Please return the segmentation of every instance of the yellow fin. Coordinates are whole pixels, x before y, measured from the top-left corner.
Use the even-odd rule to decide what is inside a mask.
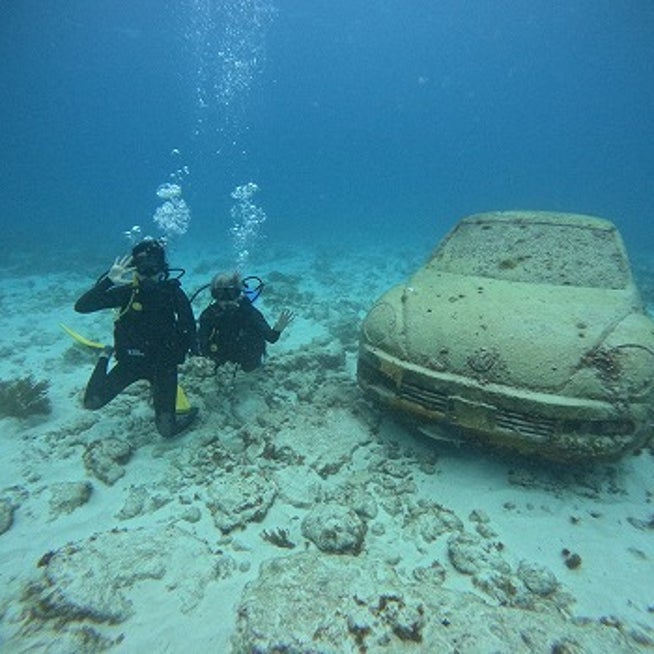
[[[98,349],[104,349],[104,344],[91,340],[81,335],[70,328],[66,324],[60,323],[61,328],[70,336],[77,342],[87,347]]]
[[[177,385],[176,404],[176,413],[181,414],[190,412],[191,407],[190,403],[187,397],[181,386]]]

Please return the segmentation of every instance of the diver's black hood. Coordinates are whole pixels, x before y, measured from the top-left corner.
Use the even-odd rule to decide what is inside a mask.
[[[166,259],[165,250],[163,243],[157,239],[148,238],[135,245],[132,251],[132,259],[131,263],[134,267],[139,275],[146,277],[152,277],[167,272],[168,266]]]

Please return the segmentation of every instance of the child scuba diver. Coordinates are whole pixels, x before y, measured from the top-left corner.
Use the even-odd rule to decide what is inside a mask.
[[[284,309],[272,329],[261,312],[253,306],[252,301],[247,292],[248,288],[239,274],[235,273],[218,273],[210,284],[213,301],[203,311],[200,316],[198,333],[200,354],[213,360],[217,368],[227,362],[236,363],[247,373],[261,366],[266,350],[266,343],[275,343],[295,315],[290,311]]]

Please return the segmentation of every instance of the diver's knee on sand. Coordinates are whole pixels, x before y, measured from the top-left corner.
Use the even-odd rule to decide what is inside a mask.
[[[83,400],[83,405],[85,409],[91,410],[95,410],[99,409],[107,403],[102,398],[96,395],[86,395]]]

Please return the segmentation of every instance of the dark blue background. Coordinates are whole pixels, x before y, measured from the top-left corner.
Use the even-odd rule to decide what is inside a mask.
[[[123,230],[138,222],[148,230],[158,201],[155,191],[181,161],[191,168],[183,188],[194,217],[187,239],[215,239],[216,249],[226,247],[231,189],[252,180],[262,188],[255,200],[268,212],[267,238],[301,242],[307,239],[338,238],[434,243],[458,218],[475,211],[524,207],[594,213],[617,221],[630,247],[649,250],[654,244],[654,4],[649,0],[491,1],[441,0],[274,0],[275,16],[257,32],[265,41],[265,61],[234,103],[231,124],[224,123],[220,106],[212,106],[198,135],[197,60],[211,54],[194,52],[186,37],[202,12],[213,17],[212,48],[219,47],[222,20],[255,0],[163,2],[159,0],[19,0],[0,3],[0,126],[1,223],[5,250],[55,249],[92,243],[115,250]],[[182,157],[171,157],[171,149],[180,148]]]

